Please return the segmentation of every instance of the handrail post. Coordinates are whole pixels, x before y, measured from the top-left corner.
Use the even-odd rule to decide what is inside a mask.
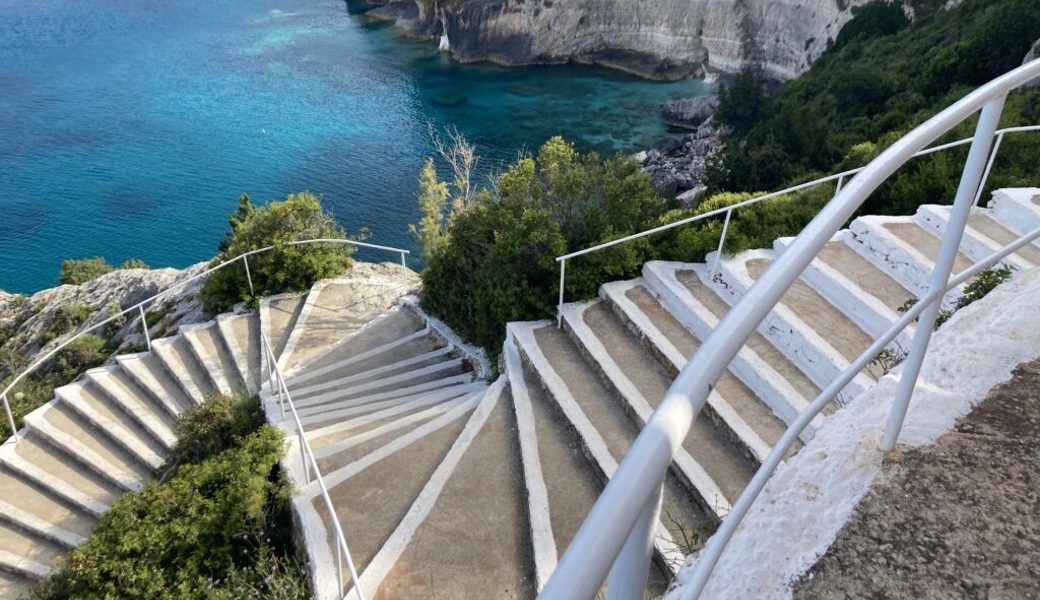
[[[248,284],[250,291],[250,295],[255,296],[254,288],[250,270],[248,263],[248,255],[243,255],[243,262]]]
[[[149,330],[146,315],[142,305],[138,305],[142,329],[146,344],[147,350],[151,353],[151,344]]]
[[[559,293],[557,309],[557,326],[562,328],[562,307],[564,303],[564,293],[565,277],[566,259],[563,259],[559,261],[560,263],[560,270]]]
[[[400,253],[401,259],[401,266],[403,267],[407,267],[406,262],[406,254],[403,252]]]
[[[1005,132],[1002,131],[998,134],[989,158],[985,171],[983,175],[973,202],[973,207],[977,207],[983,194],[1000,148]]]
[[[732,208],[726,211],[724,223],[714,261],[711,273],[711,279],[714,280],[719,276],[721,258],[725,240],[726,238],[733,210]]]
[[[625,543],[615,561],[608,576],[607,600],[640,600],[644,599],[652,554],[657,523],[659,519],[663,488],[663,481],[656,493],[649,498],[634,524]]]
[[[945,290],[959,249],[965,227],[983,176],[986,159],[990,151],[1006,97],[1003,95],[989,102],[983,107],[948,222],[943,237],[942,245],[933,270],[930,285],[930,291]],[[923,362],[941,305],[943,296],[940,292],[936,298],[921,314],[909,352],[901,373],[881,445],[882,452],[890,452],[896,445]]]
[[[11,434],[16,443],[19,439],[19,435],[17,431],[14,417],[8,402],[7,395],[3,394],[0,398],[3,402],[3,404]]]
[[[843,187],[844,181],[844,174],[842,174],[838,176],[835,193],[835,197],[838,193],[840,193]]]

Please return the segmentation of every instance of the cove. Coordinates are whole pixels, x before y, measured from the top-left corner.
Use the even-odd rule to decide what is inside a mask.
[[[417,218],[414,196],[420,164],[433,153],[427,129],[454,125],[479,147],[484,172],[493,172],[523,149],[534,150],[551,135],[562,134],[585,150],[634,152],[666,134],[657,106],[668,99],[707,93],[703,82],[656,83],[582,66],[514,68],[455,64],[431,43],[408,40],[388,25],[349,15],[342,0],[159,1],[155,0],[0,0],[0,269],[0,290],[28,293],[56,285],[61,259],[103,256],[113,265],[135,256],[154,266],[181,267],[212,256],[242,192],[261,202],[303,190],[315,191],[351,232],[367,226],[372,242],[414,248],[406,226]],[[361,253],[367,260],[393,257]]]

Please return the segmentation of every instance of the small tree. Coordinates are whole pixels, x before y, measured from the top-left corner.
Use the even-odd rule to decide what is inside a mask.
[[[439,181],[433,159],[429,157],[424,164],[419,180],[418,202],[422,217],[418,224],[409,225],[409,229],[412,235],[421,246],[424,257],[429,260],[444,241],[447,217],[445,213],[447,203],[450,195],[447,184]]]
[[[336,243],[293,245],[289,242],[312,239],[347,239],[346,233],[329,212],[324,211],[317,196],[308,192],[288,195],[287,200],[272,202],[264,206],[254,206],[246,195],[240,198],[239,208],[229,219],[230,230],[220,246],[221,252],[211,265],[235,258],[248,251],[274,246],[273,250],[248,257],[254,295],[250,294],[249,282],[243,265],[229,266],[212,274],[199,293],[206,313],[213,314],[229,309],[239,302],[252,301],[261,296],[309,289],[314,282],[342,274],[350,267],[353,247]]]
[[[129,269],[149,269],[150,267],[142,260],[138,258],[132,258],[125,261],[121,264],[119,268],[124,270]]]
[[[77,259],[67,259],[62,261],[59,279],[60,284],[66,284],[77,285],[85,283],[103,275],[111,272],[116,269],[110,265],[101,257]]]

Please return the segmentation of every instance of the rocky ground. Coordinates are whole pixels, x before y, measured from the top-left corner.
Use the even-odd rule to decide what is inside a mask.
[[[878,480],[830,548],[796,588],[794,598],[807,600],[849,598],[927,599],[938,598],[1011,599],[1040,597],[1040,468],[1040,451],[1035,442],[1040,433],[1040,360],[1017,367],[1011,380],[991,390],[984,402],[934,446],[911,449],[886,460]]]
[[[661,107],[662,116],[673,130],[688,132],[665,138],[653,148],[638,153],[633,156],[651,176],[653,185],[666,194],[676,196],[684,207],[694,206],[704,188],[705,173],[707,161],[722,148],[721,132],[715,123],[713,113],[718,104],[717,96],[711,95],[665,102]]]

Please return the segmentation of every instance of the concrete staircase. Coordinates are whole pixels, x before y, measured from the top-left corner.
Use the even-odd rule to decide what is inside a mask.
[[[28,418],[24,440],[0,447],[0,596],[7,597],[89,534],[93,522],[122,492],[139,487],[172,446],[174,416],[214,391],[260,390],[269,419],[286,431],[289,447],[284,464],[298,491],[293,501],[318,598],[337,598],[336,556],[331,523],[317,485],[304,469],[297,431],[269,384],[269,368],[260,361],[260,331],[270,340],[346,536],[367,598],[529,598],[544,584],[601,490],[682,365],[790,240],[780,239],[773,247],[722,257],[713,276],[714,255],[704,264],[649,262],[638,279],[604,284],[597,299],[563,306],[561,329],[552,322],[510,323],[497,379],[492,382],[479,354],[401,295],[401,285],[346,278],[317,283],[309,293],[266,298],[255,315],[227,315],[153,344],[153,352],[126,356],[59,390],[54,400]],[[912,217],[861,217],[834,238],[730,364],[674,460],[666,484],[649,592],[659,595],[703,532],[723,517],[786,427],[818,392],[898,316],[899,306],[924,291],[950,209],[925,205]],[[1040,189],[999,191],[991,208],[974,211],[957,266],[958,270],[1040,224]],[[807,442],[828,415],[885,374],[874,364],[859,375],[803,436]],[[1029,246],[1006,260],[1021,271],[1040,265],[1040,246]]]

